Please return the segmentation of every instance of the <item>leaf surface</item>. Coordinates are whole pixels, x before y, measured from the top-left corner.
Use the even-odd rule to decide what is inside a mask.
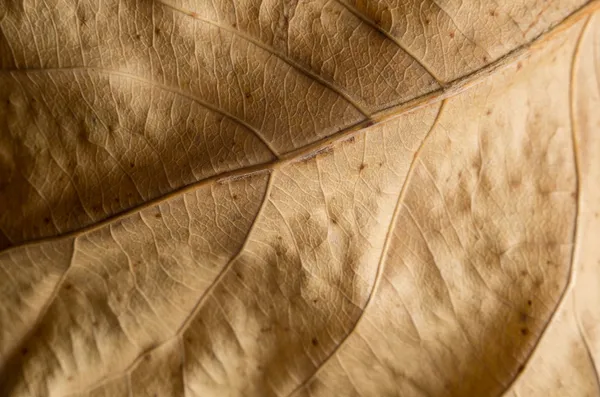
[[[596,361],[600,338],[595,313],[600,255],[594,240],[600,230],[599,175],[600,31],[599,1],[515,2],[389,1],[235,2],[86,0],[75,3],[49,0],[44,2],[10,1],[0,5],[0,294],[0,395],[12,396],[446,396],[597,395],[600,391]]]

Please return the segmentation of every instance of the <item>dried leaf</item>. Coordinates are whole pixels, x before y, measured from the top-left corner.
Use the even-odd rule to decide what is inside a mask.
[[[600,393],[596,358],[600,353],[600,250],[595,240],[600,230],[600,17],[600,0],[478,2],[390,0],[386,1],[302,1],[82,0],[77,2],[8,0],[0,4],[0,386],[1,396],[285,396],[586,396]]]

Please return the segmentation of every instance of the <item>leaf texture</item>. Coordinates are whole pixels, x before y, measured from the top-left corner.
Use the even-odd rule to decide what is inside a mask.
[[[8,0],[0,6],[0,396],[515,396],[591,396],[600,394],[596,358],[600,353],[597,307],[600,257],[595,241],[600,229],[600,139],[600,18],[598,1],[513,2],[397,1],[300,1],[80,0]]]

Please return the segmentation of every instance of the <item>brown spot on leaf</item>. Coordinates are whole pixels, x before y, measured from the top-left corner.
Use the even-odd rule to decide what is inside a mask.
[[[520,331],[523,336],[527,336],[529,333],[529,332],[528,328],[521,328],[521,330]]]
[[[362,163],[361,163],[359,167],[359,171],[360,171],[364,170],[367,166],[366,164]]]
[[[27,355],[29,350],[27,349],[29,348],[23,348],[21,349],[21,353],[23,356]]]
[[[155,218],[161,218],[162,216],[162,214],[160,213],[156,213],[155,216]]]
[[[318,346],[319,344],[319,342],[317,338],[315,337],[313,338],[312,338],[311,342],[313,346]]]
[[[450,38],[454,38],[455,37],[455,33],[454,32],[450,32],[449,35]]]

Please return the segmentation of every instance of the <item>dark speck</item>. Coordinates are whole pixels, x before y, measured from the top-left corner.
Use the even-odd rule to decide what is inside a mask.
[[[317,338],[313,338],[312,341],[311,340],[313,346],[318,346],[319,342],[318,342]]]
[[[27,348],[23,348],[21,351],[22,355],[26,355],[28,354],[28,350]]]
[[[520,330],[522,335],[525,336],[529,334],[529,330],[526,328],[521,328],[521,330]]]

